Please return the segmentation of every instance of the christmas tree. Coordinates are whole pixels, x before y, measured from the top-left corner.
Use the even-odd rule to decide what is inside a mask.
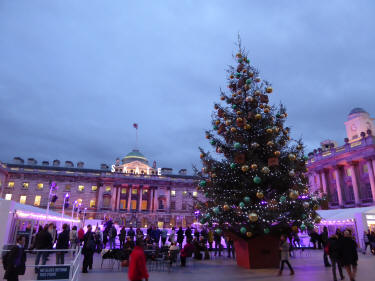
[[[196,206],[200,212],[200,223],[214,225],[218,233],[224,230],[229,230],[245,237],[251,237],[276,231],[291,229],[295,231],[304,230],[320,220],[316,212],[320,203],[318,198],[309,192],[305,176],[306,170],[303,144],[301,140],[291,140],[290,135],[290,128],[284,126],[287,115],[286,109],[283,105],[277,106],[269,106],[269,96],[273,91],[271,84],[260,78],[258,70],[251,65],[246,53],[239,44],[239,51],[235,56],[237,67],[228,67],[228,93],[221,91],[220,102],[214,105],[215,110],[212,117],[212,130],[206,131],[206,136],[215,151],[207,152],[200,148],[203,165],[202,172],[198,173],[201,178],[198,188],[205,196],[205,200],[198,201]]]

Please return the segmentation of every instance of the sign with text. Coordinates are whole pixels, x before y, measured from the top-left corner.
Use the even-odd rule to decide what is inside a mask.
[[[39,270],[37,280],[54,280],[65,279],[69,279],[70,266],[61,266],[55,265],[57,266],[53,266],[39,267]]]

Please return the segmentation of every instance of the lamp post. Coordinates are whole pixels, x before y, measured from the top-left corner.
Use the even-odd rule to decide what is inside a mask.
[[[50,185],[49,195],[48,197],[48,201],[46,213],[46,222],[48,222],[49,211],[50,207],[51,199],[52,192],[56,189],[57,189],[56,183],[54,182],[53,181]]]
[[[79,215],[82,204],[80,202],[78,205],[76,219],[79,220]]]
[[[85,225],[85,220],[87,208],[84,208],[83,222],[83,228]]]
[[[64,195],[64,200],[62,208],[62,213],[61,218],[62,218],[60,227],[61,227],[62,230],[63,221],[62,221],[64,216],[65,206],[67,200],[69,200],[69,195],[70,197],[69,193],[66,193],[65,197]]]
[[[73,205],[72,203],[72,210],[71,223],[71,227],[72,227],[74,216],[74,210],[78,202],[77,201],[74,201]]]

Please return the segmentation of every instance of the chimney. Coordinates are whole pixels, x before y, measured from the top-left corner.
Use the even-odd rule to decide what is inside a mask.
[[[65,167],[71,168],[75,166],[74,165],[72,161],[65,161]]]
[[[49,161],[42,161],[42,165],[45,166],[49,166]]]
[[[57,167],[60,166],[60,161],[58,160],[54,160],[53,162],[53,166]]]
[[[108,170],[109,168],[109,166],[107,164],[103,163],[100,165],[100,169],[103,170]]]
[[[37,161],[33,158],[28,158],[27,160],[27,164],[30,165],[37,165]]]
[[[173,171],[173,169],[171,168],[162,168],[161,171],[162,175],[171,175]]]
[[[178,173],[180,175],[187,175],[187,169],[180,169]]]
[[[14,164],[24,164],[24,160],[22,158],[18,157],[14,157],[13,160]]]
[[[84,162],[80,161],[77,163],[77,167],[80,168],[84,168]]]

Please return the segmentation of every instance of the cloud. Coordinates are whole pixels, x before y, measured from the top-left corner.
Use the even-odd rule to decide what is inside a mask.
[[[112,163],[116,157],[123,157],[135,146],[135,139],[132,122],[140,123],[140,149],[151,161],[155,159],[162,167],[187,168],[199,162],[198,146],[209,147],[203,135],[206,128],[210,128],[210,119],[213,103],[219,100],[219,87],[226,88],[226,66],[234,63],[231,56],[235,51],[236,36],[240,32],[243,44],[248,50],[252,62],[261,72],[262,77],[273,83],[274,91],[271,102],[277,104],[281,101],[287,106],[289,115],[288,122],[294,137],[302,136],[309,150],[318,146],[321,140],[328,138],[343,142],[345,131],[343,123],[352,107],[362,106],[373,115],[374,106],[372,78],[375,72],[375,40],[373,32],[375,21],[372,15],[375,4],[371,1],[278,1],[203,1],[167,1],[157,2],[135,1],[32,1],[2,1],[0,13],[0,133],[1,161],[11,161],[12,156],[33,157],[40,161],[58,159],[62,160],[85,161],[87,167],[98,167],[101,162]]]

